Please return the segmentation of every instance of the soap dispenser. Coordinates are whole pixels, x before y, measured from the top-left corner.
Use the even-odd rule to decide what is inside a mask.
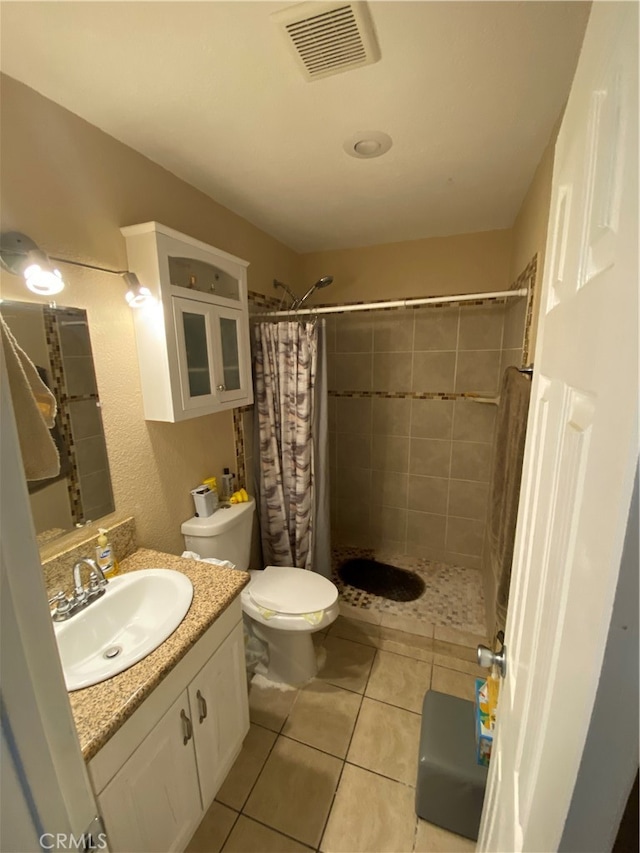
[[[119,565],[107,536],[107,530],[103,528],[99,528],[99,535],[97,540],[96,553],[96,561],[106,579],[119,574]]]

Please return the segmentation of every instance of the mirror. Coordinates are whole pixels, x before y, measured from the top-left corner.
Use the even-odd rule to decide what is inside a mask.
[[[28,482],[31,508],[38,541],[41,546],[68,531],[109,514],[115,510],[86,310],[4,300],[0,305],[0,313],[19,344],[32,361],[43,380],[55,396],[58,406],[55,425],[51,433],[59,451],[61,463],[59,475],[51,479]]]

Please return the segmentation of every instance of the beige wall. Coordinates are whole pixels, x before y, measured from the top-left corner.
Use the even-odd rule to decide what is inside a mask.
[[[154,219],[250,261],[249,288],[271,294],[273,277],[296,283],[298,255],[197,190],[103,132],[12,79],[2,75],[1,177],[2,229],[24,231],[48,253],[112,268],[126,268],[126,251],[119,227]],[[119,278],[67,266],[63,267],[68,286],[58,299],[61,304],[87,309],[117,511],[135,516],[140,545],[176,553],[183,549],[179,526],[194,511],[189,491],[206,475],[221,473],[224,465],[234,466],[234,455],[231,411],[174,424],[154,423],[144,421],[131,312],[124,300],[125,287]],[[38,301],[15,276],[2,275],[2,296],[23,301]]]
[[[316,292],[313,301],[333,303],[467,293],[506,289],[509,282],[509,268],[511,248],[511,231],[506,229],[433,238],[352,249],[311,253],[302,256],[301,274],[306,288],[321,276],[331,274],[335,280],[331,286]]]
[[[512,232],[512,242],[509,272],[509,281],[514,282],[537,252],[538,256],[537,275],[532,318],[531,340],[532,344],[531,353],[535,353],[535,345],[540,296],[544,270],[545,252],[551,195],[554,151],[561,120],[560,116],[555,126],[515,220]],[[518,318],[517,324],[520,325],[522,319]]]
[[[537,251],[539,256],[539,271],[543,270],[551,191],[552,172],[555,146],[560,124],[558,120],[538,165],[513,225],[513,230],[509,275],[512,282],[523,270]]]

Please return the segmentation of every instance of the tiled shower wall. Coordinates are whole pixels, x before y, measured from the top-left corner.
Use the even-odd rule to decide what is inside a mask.
[[[525,325],[532,296],[506,302],[331,315],[326,318],[327,329],[332,542],[338,544],[377,549],[451,562],[468,568],[481,568],[493,445],[496,405],[472,401],[471,396],[497,397],[501,377],[507,365],[521,366],[529,362]],[[253,406],[234,411],[239,482],[253,492]],[[253,311],[277,308],[273,300],[250,292],[250,303]],[[536,257],[513,286],[535,286]],[[252,566],[259,556],[254,543]]]
[[[496,405],[472,401],[471,394],[495,399],[504,367],[522,360],[516,332],[509,341],[504,339],[505,316],[511,305],[492,303],[334,315],[328,322],[328,349],[332,539],[337,544],[371,548],[444,561],[471,568],[481,567],[491,466]]]

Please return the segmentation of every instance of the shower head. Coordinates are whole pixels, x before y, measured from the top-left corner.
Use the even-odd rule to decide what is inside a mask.
[[[294,309],[300,308],[305,302],[315,291],[317,289],[325,287],[329,285],[334,281],[333,276],[323,276],[306,292],[304,296],[294,302],[291,307]]]
[[[314,288],[321,288],[325,287],[329,285],[334,281],[333,276],[322,276],[314,286]]]

